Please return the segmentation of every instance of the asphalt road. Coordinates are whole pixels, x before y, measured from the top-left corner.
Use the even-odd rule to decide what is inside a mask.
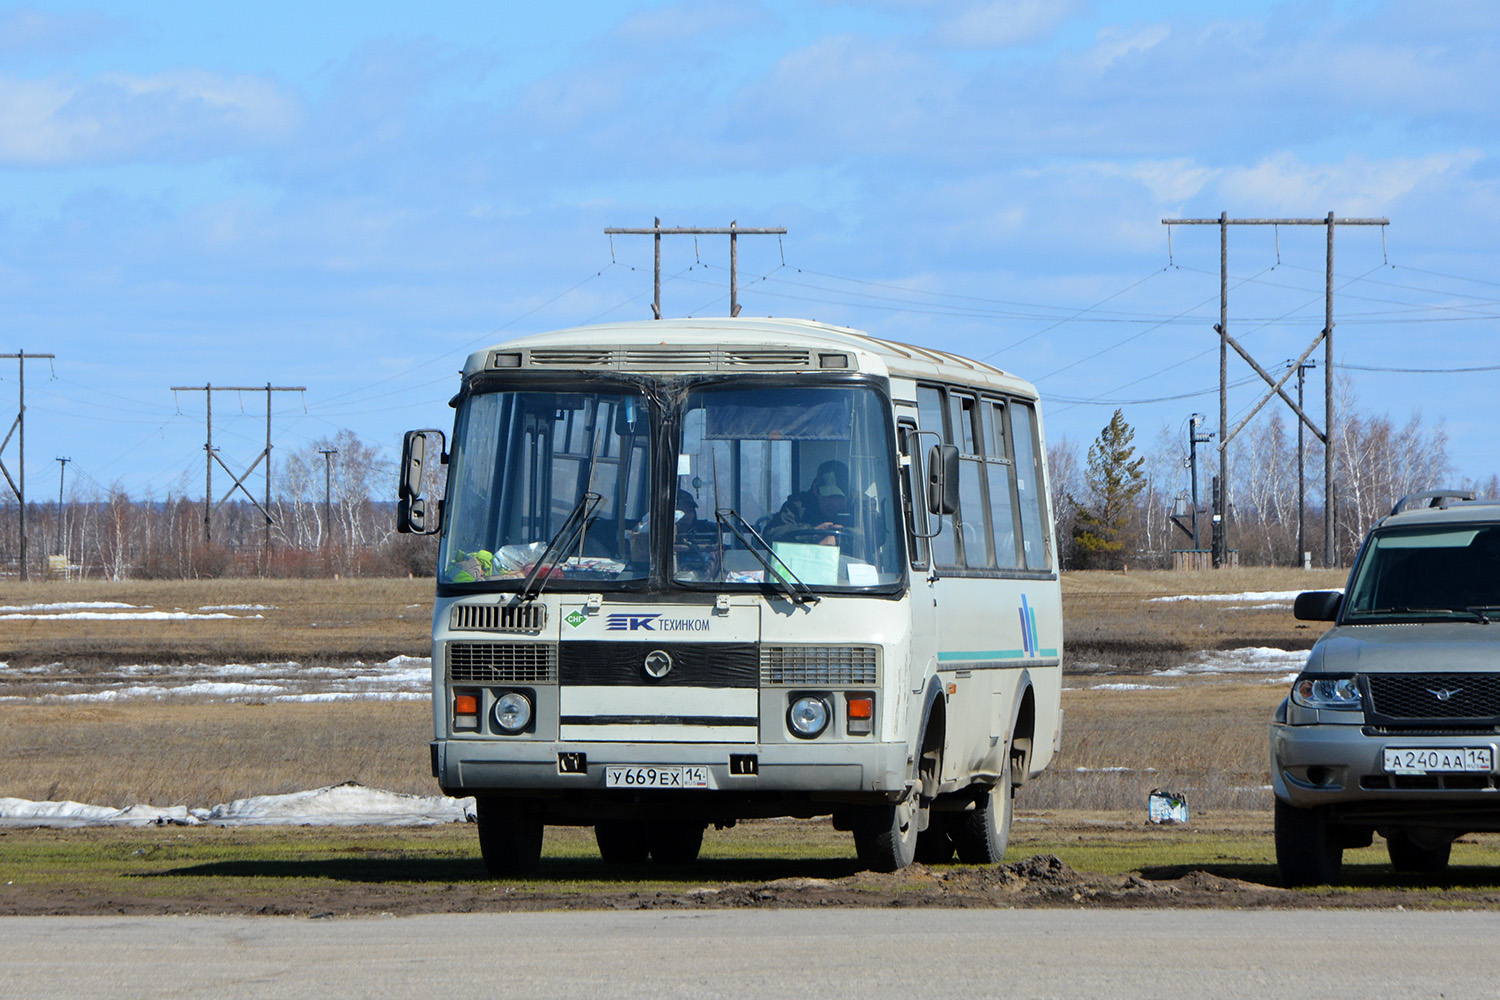
[[[857,997],[1196,998],[1494,998],[1500,993],[1500,912],[1093,910],[839,910],[593,912],[314,919],[240,917],[0,918],[0,998],[176,998],[487,997],[607,1000],[632,997],[812,999]]]

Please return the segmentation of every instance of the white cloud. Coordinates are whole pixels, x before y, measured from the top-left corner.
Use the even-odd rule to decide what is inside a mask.
[[[1005,48],[1030,43],[1046,37],[1073,13],[1080,4],[1055,0],[984,0],[964,5],[955,11],[950,4],[936,4],[933,9],[944,16],[934,25],[933,34],[938,41],[956,48]]]
[[[1347,216],[1384,214],[1392,203],[1438,177],[1462,173],[1484,158],[1479,150],[1468,149],[1413,158],[1398,157],[1372,161],[1356,154],[1339,163],[1308,164],[1285,152],[1270,155],[1253,166],[1225,170],[1218,188],[1228,200],[1248,208],[1294,211],[1305,215],[1311,205]]]
[[[0,164],[38,167],[165,158],[196,159],[266,144],[290,134],[300,117],[298,101],[268,79],[248,76],[224,77],[193,70],[145,76],[117,74],[83,82],[57,77],[35,78],[0,77]]]

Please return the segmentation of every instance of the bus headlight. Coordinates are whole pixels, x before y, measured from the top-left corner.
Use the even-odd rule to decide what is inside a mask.
[[[530,723],[533,714],[531,701],[525,694],[515,691],[502,693],[496,700],[492,715],[496,725],[503,733],[512,734],[523,731]]]
[[[794,700],[788,712],[788,724],[793,734],[801,738],[810,739],[819,736],[827,727],[832,714],[827,700],[820,696],[802,696]]]

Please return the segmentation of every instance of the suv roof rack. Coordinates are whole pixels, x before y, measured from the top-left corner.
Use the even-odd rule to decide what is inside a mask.
[[[1395,515],[1409,507],[1413,507],[1424,501],[1428,501],[1427,506],[1431,508],[1448,508],[1450,501],[1473,501],[1476,497],[1475,491],[1469,490],[1465,491],[1453,490],[1440,490],[1407,495],[1396,502],[1391,511],[1391,515]]]

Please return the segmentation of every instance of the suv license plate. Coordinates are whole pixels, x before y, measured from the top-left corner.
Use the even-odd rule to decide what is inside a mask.
[[[662,766],[646,765],[610,765],[605,768],[605,785],[610,788],[709,788],[709,767],[702,765]]]
[[[1439,772],[1459,773],[1464,772],[1490,772],[1493,768],[1493,747],[1465,748],[1388,748],[1383,749],[1383,767],[1386,772],[1401,774],[1421,774]]]

